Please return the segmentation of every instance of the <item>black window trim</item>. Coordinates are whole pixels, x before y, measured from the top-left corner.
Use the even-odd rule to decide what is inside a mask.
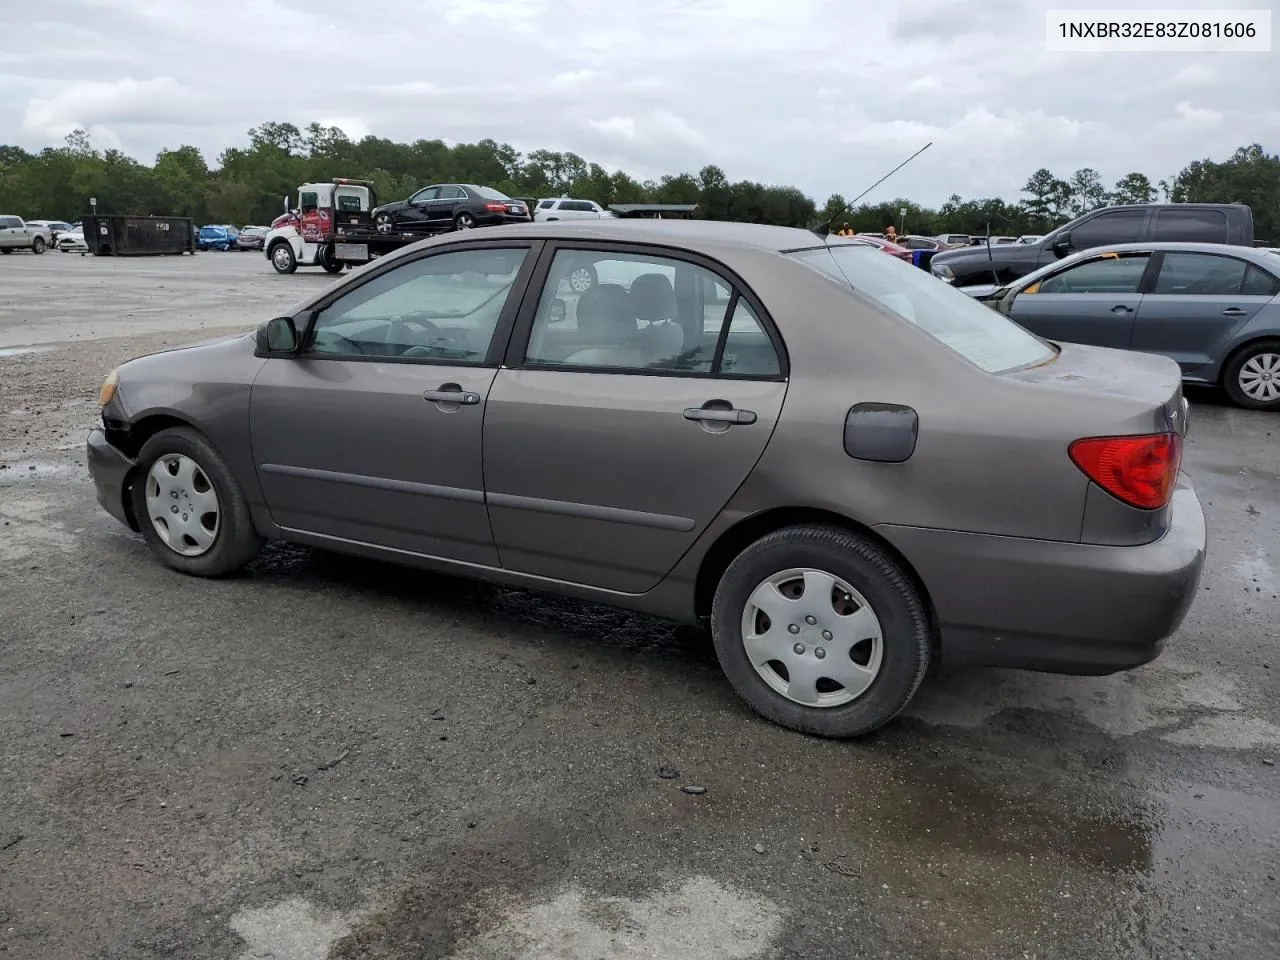
[[[501,366],[520,308],[537,265],[545,240],[514,240],[488,241],[478,238],[433,245],[412,255],[391,258],[375,267],[368,268],[368,273],[325,293],[318,299],[309,303],[293,315],[303,347],[288,362],[300,360],[316,361],[389,363],[434,366],[444,365],[460,367],[497,369]],[[485,357],[479,360],[465,360],[443,357],[392,357],[306,353],[320,312],[348,294],[394,270],[433,256],[470,250],[497,250],[522,248],[527,254],[516,275],[496,324]]]
[[[526,287],[502,364],[504,368],[535,371],[638,376],[652,376],[762,382],[788,382],[790,375],[789,356],[781,336],[772,318],[759,299],[741,277],[723,263],[685,248],[665,246],[648,242],[561,240],[551,239],[541,250],[534,273]],[[736,309],[736,300],[739,296],[751,306],[773,347],[780,373],[763,375],[721,373],[717,371],[715,358],[709,371],[684,371],[629,367],[611,367],[556,363],[528,363],[525,358],[537,309],[556,254],[563,250],[575,250],[596,253],[614,253],[677,260],[706,270],[719,278],[731,292],[730,299]],[[732,321],[732,316],[726,309],[722,335]]]
[[[1166,254],[1205,256],[1233,260],[1245,265],[1240,286],[1233,294],[1209,294],[1205,296],[1263,296],[1259,294],[1242,294],[1243,286],[1251,269],[1259,271],[1269,278],[1273,283],[1280,287],[1280,279],[1253,261],[1233,254],[1224,249],[1223,251],[1196,250],[1164,250],[1156,251],[1152,259],[1159,261],[1158,269],[1150,272],[1149,279],[1146,275],[1140,293],[1164,296],[1195,296],[1195,294],[1177,294],[1173,293],[1155,294],[1154,289]]]

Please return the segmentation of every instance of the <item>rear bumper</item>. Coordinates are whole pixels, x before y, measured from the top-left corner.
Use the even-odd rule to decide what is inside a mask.
[[[116,519],[135,530],[137,525],[125,503],[126,487],[129,475],[136,465],[134,461],[110,444],[103,429],[95,427],[88,436],[86,447],[88,468],[94,483],[99,504]]]
[[[1207,529],[1203,509],[1192,483],[1183,475],[1174,494],[1169,528],[1159,540],[1139,546],[1103,546],[889,526],[877,528],[915,567],[930,594],[941,633],[943,664],[950,666],[987,665],[1074,674],[1106,674],[1138,666],[1158,657],[1166,641],[1180,626],[1196,595],[1206,552]]]

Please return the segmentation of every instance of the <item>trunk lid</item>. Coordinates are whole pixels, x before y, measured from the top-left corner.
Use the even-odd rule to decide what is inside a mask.
[[[1117,434],[1171,432],[1186,436],[1188,406],[1183,395],[1181,371],[1177,363],[1165,356],[1068,343],[1053,343],[1058,350],[1056,358],[1045,363],[1004,374],[1009,379],[1063,391],[1084,400],[1087,396],[1108,412],[1099,418],[1098,431]]]

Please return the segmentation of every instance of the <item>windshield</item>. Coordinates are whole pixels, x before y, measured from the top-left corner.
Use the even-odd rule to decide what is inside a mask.
[[[836,280],[847,284],[854,290],[911,323],[987,372],[1001,373],[1038,364],[1057,356],[1052,348],[1016,324],[963,293],[932,277],[929,273],[874,248],[856,244],[833,243],[826,247],[796,251],[791,256]]]

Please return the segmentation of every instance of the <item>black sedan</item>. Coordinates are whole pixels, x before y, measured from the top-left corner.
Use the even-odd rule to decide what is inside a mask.
[[[376,231],[386,234],[401,232],[434,232],[451,229],[464,230],[482,226],[531,222],[529,206],[492,188],[470,184],[437,184],[424,187],[407,199],[378,206],[371,212]]]

